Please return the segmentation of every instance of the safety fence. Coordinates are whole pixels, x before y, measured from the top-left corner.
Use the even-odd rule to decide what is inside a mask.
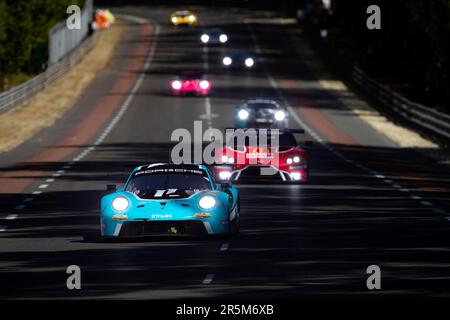
[[[324,62],[343,78],[355,84],[358,89],[376,102],[377,109],[390,118],[423,133],[444,145],[450,146],[450,115],[438,111],[434,109],[409,100],[405,97],[393,91],[371,78],[361,69],[348,59],[334,50],[327,38],[322,37],[316,25],[309,23],[304,25],[306,37]]]
[[[80,13],[80,29],[67,29],[66,21],[62,21],[53,26],[49,32],[49,53],[48,66],[58,62],[72,52],[88,35],[93,15],[93,0],[86,0],[83,8]]]
[[[450,142],[450,115],[437,111],[433,109],[411,101],[397,93],[391,91],[369,77],[359,68],[354,65],[352,76],[353,80],[365,90],[370,95],[384,106],[388,106],[391,112],[393,112],[405,120],[430,132],[434,135],[446,140]]]

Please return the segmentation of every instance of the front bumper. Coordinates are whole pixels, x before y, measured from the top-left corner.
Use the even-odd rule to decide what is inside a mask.
[[[305,183],[308,179],[308,170],[305,168],[300,169],[296,169],[290,172],[282,170],[276,169],[272,167],[256,165],[250,165],[240,169],[233,169],[227,168],[223,169],[224,171],[227,170],[230,172],[229,176],[228,181],[252,181],[256,180],[273,181],[278,181],[298,183]],[[267,168],[275,174],[263,174],[262,168]],[[222,170],[220,167],[219,166],[218,170]]]
[[[117,236],[122,237],[144,236],[157,235],[207,235],[208,233],[207,229],[202,221],[192,221],[135,221],[123,222],[117,235]]]

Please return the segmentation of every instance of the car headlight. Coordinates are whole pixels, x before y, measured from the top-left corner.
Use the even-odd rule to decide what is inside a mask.
[[[287,158],[286,161],[287,164],[292,164],[293,163],[293,159],[291,158]]]
[[[220,172],[219,173],[219,178],[222,180],[226,180],[230,179],[231,175],[231,172],[229,171],[222,171]]]
[[[200,40],[204,43],[207,43],[209,40],[209,36],[207,34],[203,34],[200,39],[202,39]]]
[[[190,15],[188,18],[188,19],[190,22],[194,22],[196,19],[197,18],[193,15]]]
[[[225,155],[224,155],[221,157],[222,163],[226,163],[233,164],[235,161],[234,157],[231,156],[229,157]]]
[[[245,65],[248,67],[252,67],[254,64],[254,60],[252,58],[249,58],[245,59]]]
[[[201,197],[198,203],[200,207],[201,208],[207,210],[212,208],[216,205],[216,201],[214,197],[208,195],[206,196]]]
[[[118,197],[116,197],[112,202],[112,206],[114,210],[119,211],[125,211],[129,206],[129,201],[127,198],[120,196]]]
[[[205,80],[202,80],[199,85],[201,85],[199,86],[203,89],[205,89],[209,88],[210,84],[209,81]]]
[[[219,40],[222,44],[223,43],[227,42],[228,38],[226,34],[222,34],[219,36]]]
[[[294,164],[295,163],[299,163],[301,159],[299,156],[294,156],[293,159]]]
[[[232,64],[232,59],[229,57],[224,57],[222,61],[225,66],[228,66]]]
[[[176,17],[172,17],[171,20],[173,24],[174,22],[174,24],[178,22],[178,18]]]
[[[281,111],[277,111],[274,116],[277,121],[281,121],[285,119],[286,115],[285,112]]]
[[[172,88],[176,90],[177,90],[181,89],[182,85],[182,83],[180,81],[176,80],[172,82]]]
[[[249,116],[249,112],[247,110],[243,110],[243,109],[238,112],[238,117],[242,120],[246,120]]]
[[[294,172],[290,173],[290,178],[291,176],[292,180],[297,180],[295,181],[301,180],[301,173],[299,172]]]

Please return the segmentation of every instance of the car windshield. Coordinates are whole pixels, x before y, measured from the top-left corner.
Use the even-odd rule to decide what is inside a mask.
[[[139,176],[134,175],[127,185],[125,191],[131,192],[143,199],[156,199],[185,198],[197,192],[205,190],[211,190],[211,183],[208,177],[202,174],[182,173],[157,173],[145,174],[137,175]]]
[[[250,103],[246,105],[247,108],[252,110],[267,109],[272,109],[277,108],[279,107],[275,104],[267,102],[259,102],[257,103]]]
[[[181,74],[179,78],[182,80],[193,80],[202,78],[202,75],[201,77],[200,73],[193,71],[186,71]]]
[[[265,143],[265,139],[263,137],[260,142],[259,135],[245,134],[239,135],[239,133],[235,133],[235,134],[231,139],[227,145],[232,147],[236,150],[241,150],[243,145],[248,146],[253,146],[258,145],[262,143]],[[286,132],[282,132],[278,135],[278,146],[292,147],[297,145],[296,140],[292,133]],[[272,144],[271,134],[267,134],[267,146],[271,146]],[[277,136],[274,135],[275,140]],[[274,140],[274,144],[277,142]]]

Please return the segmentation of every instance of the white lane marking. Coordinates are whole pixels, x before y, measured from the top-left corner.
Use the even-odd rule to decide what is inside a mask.
[[[203,279],[202,283],[205,284],[210,284],[213,280],[215,276],[215,274],[207,274],[205,278]]]
[[[41,189],[46,189],[48,186],[48,184],[41,184],[41,186],[40,184],[38,188]]]
[[[227,243],[225,243],[221,245],[220,250],[221,251],[227,251],[229,248],[229,244]]]
[[[206,124],[208,129],[212,129],[212,112],[211,99],[209,96],[205,97],[205,114]],[[203,57],[204,59],[203,64],[204,70],[204,74],[207,75],[209,70],[209,50],[207,45],[205,44],[202,49],[203,53]],[[211,137],[211,136],[205,138],[210,141]]]
[[[16,214],[11,214],[7,216],[6,216],[5,220],[14,220],[19,216]]]
[[[5,232],[7,228],[7,226],[1,225],[0,228],[0,232]]]
[[[34,198],[32,197],[28,197],[24,199],[24,202],[30,202],[34,200]]]
[[[24,204],[22,204],[17,206],[16,205],[15,210],[22,210],[27,206]]]
[[[51,178],[47,179],[46,178],[45,182],[50,183],[51,183],[55,181],[55,179]]]
[[[427,201],[421,201],[420,203],[425,206],[433,206],[433,204],[431,202]]]
[[[419,196],[415,195],[412,195],[411,198],[415,200],[422,200],[423,198]]]
[[[402,188],[398,191],[405,192],[410,192],[410,190],[406,188]]]
[[[59,177],[62,175],[58,173],[55,173],[51,175],[54,177]]]
[[[268,79],[270,84],[279,97],[283,102],[286,106],[289,113],[295,121],[319,143],[324,147],[329,150],[334,154],[337,155],[338,153],[326,142],[310,127],[303,121],[302,121],[284,95],[277,82],[265,64],[263,59],[259,59],[263,62],[261,64]],[[257,54],[261,57],[261,50],[257,43],[256,37],[247,19],[246,18],[245,22],[252,38]],[[339,158],[365,171],[371,172],[372,170],[352,160],[348,159],[343,155],[339,153]],[[376,178],[385,179],[386,177],[380,173],[375,175]],[[427,201],[422,201],[422,204],[428,206],[432,206],[433,204]],[[393,184],[394,187],[401,188],[401,186],[397,184]],[[417,199],[422,199],[421,197],[417,197]],[[416,200],[415,196],[411,196]]]
[[[392,187],[397,188],[395,189],[399,189],[402,187],[398,184],[394,183],[393,185],[392,183]]]
[[[69,169],[72,167],[69,165],[65,165],[67,166],[63,166],[63,169]]]
[[[393,183],[393,181],[389,179],[384,179],[383,181],[388,184],[389,184]]]
[[[42,191],[38,190],[31,193],[34,195],[37,195],[42,194]]]
[[[59,170],[55,173],[57,174],[61,174],[65,172],[65,170]]]

